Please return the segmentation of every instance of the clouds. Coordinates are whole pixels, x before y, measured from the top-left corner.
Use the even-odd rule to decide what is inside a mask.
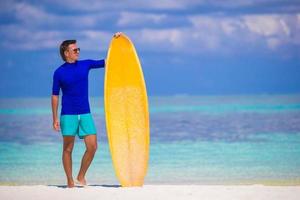
[[[203,53],[223,53],[238,54],[244,52],[260,52],[268,51],[273,52],[279,51],[283,48],[291,46],[299,48],[300,40],[299,34],[300,30],[298,23],[300,23],[298,15],[290,14],[272,14],[260,15],[254,14],[252,15],[229,16],[219,15],[190,15],[186,16],[188,26],[180,26],[177,28],[147,28],[140,30],[136,30],[132,31],[137,41],[145,48],[151,49],[153,51],[159,46],[160,51],[174,52]],[[166,16],[164,20],[170,20],[171,16]]]
[[[276,49],[282,47],[280,46],[292,45],[296,46],[300,44],[300,39],[299,35],[300,29],[299,25],[300,21],[295,14],[287,15],[289,14],[283,14],[279,15],[274,14],[270,15],[266,15],[244,16],[242,19],[247,29],[252,34],[264,40],[270,49]]]
[[[13,23],[0,24],[0,34],[1,38],[0,45],[5,48],[9,48],[13,42],[17,44],[13,47],[23,50],[42,49],[46,48],[50,49],[57,48],[58,43],[67,38],[77,38],[85,49],[98,50],[94,45],[98,43],[104,44],[100,50],[104,50],[114,32],[121,31],[128,33],[143,51],[172,52],[215,53],[241,53],[241,47],[247,47],[243,51],[279,51],[283,47],[289,46],[300,47],[300,12],[288,14],[284,13],[259,13],[251,11],[255,6],[263,4],[274,5],[274,9],[283,2],[278,0],[246,1],[195,1],[172,1],[167,0],[159,1],[134,1],[130,4],[126,1],[112,3],[108,1],[92,1],[88,4],[84,1],[79,0],[75,1],[68,0],[64,1],[49,1],[43,0],[41,4],[11,1],[11,4],[4,4],[7,9],[14,11]],[[235,9],[239,7],[246,8],[250,11],[232,15],[225,9]],[[203,13],[197,12],[196,7],[214,7]],[[53,8],[56,4],[67,8],[65,12]],[[286,3],[287,7],[293,5],[297,8],[299,3],[292,1]],[[11,17],[10,16],[2,12],[2,16]]]
[[[290,31],[295,32],[294,27],[287,25],[290,21],[291,16],[269,15],[260,15],[256,16],[244,16],[243,19],[244,23],[246,27],[250,32],[258,37],[260,37],[265,40],[266,45],[271,49],[275,49],[279,47],[281,45],[297,43],[299,41],[289,40],[291,33],[292,32]]]
[[[248,29],[250,31],[255,34],[267,37],[282,35],[284,35],[289,36],[292,27],[287,26],[288,20],[285,15],[256,15],[254,16],[244,16],[243,19],[245,25]]]
[[[1,46],[6,49],[19,51],[20,50],[30,50],[45,49],[52,48],[57,45],[57,41],[61,39],[62,37],[62,33],[58,31],[47,31],[43,30],[35,31],[31,31],[27,29],[24,29],[18,26],[14,25],[8,25],[6,26],[2,26],[0,32],[1,37],[6,39],[1,41]]]
[[[48,7],[52,8],[56,7],[56,10],[59,10],[59,7],[63,7],[65,11],[67,7],[68,11],[85,12],[85,11],[92,12],[103,12],[108,11],[121,12],[125,10],[132,12],[137,11],[149,11],[153,12],[158,11],[189,11],[191,10],[196,11],[202,8],[205,8],[205,12],[233,12],[243,10],[243,12],[250,12],[257,11],[258,6],[259,7],[258,11],[266,11],[275,13],[278,12],[298,12],[300,7],[300,2],[297,0],[229,0],[162,0],[158,1],[146,0],[141,1],[139,0],[130,0],[116,1],[112,2],[109,0],[89,0],[88,3],[84,0],[63,0],[65,1],[55,0],[50,1],[48,0],[41,0],[37,1],[30,1],[38,4],[42,4]]]
[[[223,16],[211,16],[209,17],[200,15],[198,16],[193,16],[189,18],[192,24],[197,37],[203,42],[207,42],[207,46],[210,47],[212,42],[215,48],[221,48],[222,43],[223,45],[228,40],[230,40],[229,47],[232,49],[239,44],[251,45],[253,48],[259,46],[263,48],[275,49],[281,45],[298,45],[300,41],[300,38],[296,36],[300,31],[297,25],[300,21],[297,19],[297,15],[277,14],[270,15],[243,15],[231,17]],[[210,35],[207,41],[205,36]],[[205,35],[204,35],[199,33],[205,31]]]
[[[17,3],[12,6],[13,11],[17,20],[18,24],[28,29],[31,28],[43,29],[47,30],[52,29],[62,29],[66,28],[71,29],[81,29],[92,28],[96,26],[97,24],[102,22],[107,19],[103,16],[95,14],[91,15],[90,14],[84,15],[77,14],[67,15],[61,15],[49,12],[44,7],[40,6],[35,6],[24,2],[22,3]]]
[[[120,17],[118,17],[117,24],[117,25],[121,27],[142,25],[151,23],[152,24],[162,24],[167,19],[167,15],[165,14],[152,14],[133,12],[121,12]]]

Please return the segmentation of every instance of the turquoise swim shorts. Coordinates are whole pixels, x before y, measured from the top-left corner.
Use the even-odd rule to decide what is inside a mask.
[[[60,118],[60,122],[61,132],[63,136],[74,136],[78,135],[81,140],[82,138],[83,140],[84,136],[96,134],[96,130],[92,116],[90,113],[86,113],[88,114],[72,115],[61,115]]]

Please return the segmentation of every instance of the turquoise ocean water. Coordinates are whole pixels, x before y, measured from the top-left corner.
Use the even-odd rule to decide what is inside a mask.
[[[150,108],[151,138],[149,169],[145,180],[145,184],[254,184],[258,183],[269,184],[300,184],[300,95],[258,95],[254,96],[189,96],[149,97]],[[0,99],[0,184],[5,185],[18,184],[28,184],[65,185],[65,177],[61,161],[62,141],[60,134],[52,130],[52,120],[50,104],[50,98],[12,98],[10,99]],[[118,183],[114,173],[106,137],[102,98],[90,98],[91,108],[98,132],[99,147],[94,160],[87,174],[88,181],[92,184],[100,184],[117,185]],[[85,149],[83,142],[77,138],[73,155],[73,171],[75,176],[79,169],[80,161]]]

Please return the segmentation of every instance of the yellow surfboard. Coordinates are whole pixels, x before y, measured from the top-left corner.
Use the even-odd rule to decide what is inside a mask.
[[[149,128],[149,122],[148,101],[145,83],[142,70],[137,53],[133,44],[128,37],[123,34],[117,38],[113,38],[110,45],[106,61],[105,74],[105,79],[104,98],[106,122],[106,127],[112,159],[115,171],[120,183],[124,187],[139,186],[143,185],[145,176],[147,171],[149,155],[149,141],[150,137]]]

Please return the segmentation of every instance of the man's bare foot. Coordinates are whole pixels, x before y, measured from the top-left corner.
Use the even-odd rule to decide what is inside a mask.
[[[74,181],[72,180],[68,180],[67,185],[68,188],[72,188],[75,187]]]
[[[77,182],[75,182],[81,186],[86,186],[87,184],[85,178],[83,178],[77,177]]]

